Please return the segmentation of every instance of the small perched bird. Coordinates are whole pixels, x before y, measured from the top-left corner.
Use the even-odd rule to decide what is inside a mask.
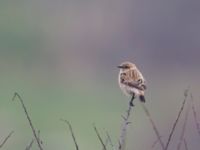
[[[131,106],[135,106],[133,104],[133,100],[138,96],[141,102],[145,102],[144,92],[146,89],[146,82],[142,74],[136,66],[136,65],[130,62],[124,62],[117,67],[120,68],[119,75],[118,79],[119,85],[121,89],[125,95],[130,96],[132,96],[130,103]]]

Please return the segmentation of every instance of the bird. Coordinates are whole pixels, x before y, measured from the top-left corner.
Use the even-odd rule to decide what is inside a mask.
[[[127,61],[122,63],[117,67],[121,70],[119,70],[118,80],[119,86],[122,91],[125,95],[130,96],[132,97],[129,103],[130,106],[134,106],[133,101],[134,99],[138,97],[141,102],[145,103],[145,97],[144,95],[146,88],[147,90],[146,81],[139,69],[137,68],[135,64],[128,61]]]

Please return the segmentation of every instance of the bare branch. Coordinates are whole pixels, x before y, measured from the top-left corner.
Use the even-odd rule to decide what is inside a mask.
[[[169,146],[172,136],[175,130],[175,129],[180,117],[185,105],[187,97],[188,97],[188,94],[189,88],[185,90],[184,95],[184,99],[182,105],[180,109],[177,117],[174,123],[169,136],[165,147],[165,150],[167,150]]]
[[[181,134],[177,148],[177,150],[180,150],[181,149],[181,145],[184,139],[184,135],[186,130],[187,120],[188,120],[189,112],[191,107],[191,103],[189,102],[186,112],[184,122],[182,128]],[[192,94],[191,97],[192,99]]]
[[[30,150],[34,142],[34,139],[32,139],[28,146],[24,149],[26,150]]]
[[[107,147],[109,140],[107,136],[106,135],[105,143],[105,147]],[[104,150],[104,147],[102,147],[102,150]]]
[[[76,140],[72,127],[69,121],[63,119],[59,119],[64,122],[68,125],[68,126],[72,136],[76,149],[77,150],[79,150],[79,147]]]
[[[164,144],[161,139],[161,136],[155,124],[155,123],[152,118],[147,108],[144,103],[141,102],[142,107],[151,124],[155,133],[160,144],[163,150],[165,150],[165,148]]]
[[[200,137],[200,123],[198,121],[197,116],[197,112],[196,111],[194,102],[193,95],[191,94],[192,108],[193,115],[195,124],[196,125],[196,129]]]
[[[154,148],[159,141],[159,137],[155,142],[154,141],[151,147],[153,150]],[[160,140],[162,137],[163,136],[160,136]]]
[[[122,124],[122,125],[119,141],[119,145],[118,150],[125,150],[126,144],[126,137],[128,125],[130,123],[129,119],[130,117],[131,111],[133,107],[130,102],[129,105],[127,112],[126,110],[126,116],[123,116],[123,120],[124,120]],[[132,97],[132,100],[130,101],[132,101],[134,97]]]
[[[106,132],[107,137],[110,144],[112,148],[112,150],[116,150],[111,138],[108,132]]]
[[[30,117],[28,113],[22,98],[21,97],[17,92],[15,92],[13,97],[12,100],[16,100],[15,99],[17,96],[20,101],[26,116],[32,131],[35,138],[37,142],[38,146],[40,150],[43,150],[43,148],[42,148],[40,140],[37,136],[36,131],[34,127]]]
[[[95,125],[93,125],[95,131],[100,142],[102,144],[103,150],[106,150],[106,146],[103,141]]]
[[[38,136],[37,136],[39,140],[40,138],[40,143],[43,144],[43,142],[40,137],[40,130],[38,130]]]
[[[9,134],[3,141],[0,145],[0,147],[1,149],[10,137],[11,137],[14,132],[15,131],[11,131]]]

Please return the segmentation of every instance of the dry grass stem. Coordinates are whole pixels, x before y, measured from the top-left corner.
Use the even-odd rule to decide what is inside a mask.
[[[121,131],[119,142],[119,145],[118,150],[125,150],[126,142],[126,137],[128,124],[130,123],[129,119],[130,117],[131,111],[133,107],[133,106],[130,105],[130,102],[129,105],[127,112],[126,110],[126,116],[121,116],[123,117],[123,121]]]
[[[111,138],[109,133],[107,131],[106,134],[108,139],[108,143],[109,141],[111,148],[112,146],[112,150],[116,150]]]
[[[173,122],[173,126],[169,135],[165,148],[165,150],[167,150],[171,141],[171,139],[175,130],[177,124],[181,115],[185,105],[187,97],[188,97],[188,94],[189,88],[185,90],[184,95],[184,99],[182,105],[180,109],[177,117],[174,123]]]
[[[184,136],[186,129],[187,122],[190,110],[191,106],[191,104],[189,100],[189,104],[188,104],[185,116],[184,121],[182,128],[182,129],[179,141],[177,148],[177,150],[180,150],[181,149],[181,145],[184,139]]]
[[[1,149],[4,145],[12,135],[14,132],[15,131],[11,131],[8,135],[3,141],[0,145],[0,147]]]
[[[105,140],[106,138],[105,142],[105,146],[106,148],[109,142],[109,140],[107,136],[106,136]],[[104,150],[104,147],[102,147],[102,150]]]
[[[147,108],[144,103],[141,103],[143,109],[151,124],[155,133],[160,144],[163,150],[165,150],[165,147],[163,142],[162,141],[161,136],[155,124],[155,123],[152,118]]]
[[[60,120],[64,122],[68,125],[68,126],[71,133],[71,135],[73,139],[76,149],[77,150],[79,150],[79,147],[76,140],[72,127],[69,121],[61,119]]]
[[[159,138],[154,142],[153,143],[151,147],[151,149],[154,149],[157,144],[158,142],[159,144]],[[163,136],[160,136],[160,140],[162,137]]]
[[[193,95],[191,94],[192,108],[193,115],[195,124],[196,125],[196,129],[200,137],[200,123],[199,123],[197,118],[197,114],[194,102]]]
[[[106,146],[103,141],[95,125],[93,125],[93,127],[98,138],[103,148],[103,150],[106,150]]]
[[[37,141],[38,146],[40,150],[43,150],[43,148],[42,148],[40,139],[37,137],[36,131],[34,127],[30,117],[28,113],[22,98],[21,97],[16,91],[14,94],[14,96],[12,100],[16,100],[15,99],[17,96],[20,101],[26,116],[32,131],[36,141]]]
[[[28,146],[24,149],[26,150],[30,150],[31,149],[34,142],[34,139],[32,139]]]

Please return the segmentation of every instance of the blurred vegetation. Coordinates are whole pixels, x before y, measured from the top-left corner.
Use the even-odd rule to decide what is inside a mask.
[[[7,136],[11,130],[15,131],[10,139],[3,149],[16,150],[25,148],[30,142],[33,137],[29,126],[19,103],[11,100],[14,92],[18,92],[23,98],[36,129],[40,130],[45,149],[73,149],[74,145],[69,130],[60,122],[60,118],[69,120],[72,125],[81,149],[100,149],[101,146],[92,128],[94,122],[103,136],[105,130],[109,131],[114,142],[117,143],[121,122],[121,115],[126,108],[129,99],[122,94],[117,85],[118,71],[116,67],[123,60],[130,60],[137,63],[147,80],[148,90],[146,94],[147,100],[146,104],[164,136],[167,134],[181,103],[183,90],[190,84],[191,90],[197,100],[195,105],[199,106],[198,101],[200,84],[199,75],[199,32],[198,19],[194,27],[188,23],[194,23],[196,18],[188,17],[190,21],[184,21],[184,17],[179,17],[179,13],[191,16],[199,14],[198,10],[184,9],[186,2],[181,3],[170,1],[167,7],[161,2],[150,5],[142,2],[130,1],[86,1],[72,0],[68,1],[26,0],[0,0],[0,7],[0,117],[1,121],[0,128],[0,140]],[[128,135],[128,149],[133,148],[143,150],[147,149],[156,139],[150,125],[137,101],[132,118],[132,123]],[[190,132],[186,132],[190,149],[196,149],[199,145],[199,137],[193,129],[194,123],[190,120],[188,126]],[[175,19],[170,17],[175,16],[180,19]],[[176,141],[180,137],[174,137]],[[35,143],[33,149],[37,149]],[[161,11],[162,7],[166,8]]]

